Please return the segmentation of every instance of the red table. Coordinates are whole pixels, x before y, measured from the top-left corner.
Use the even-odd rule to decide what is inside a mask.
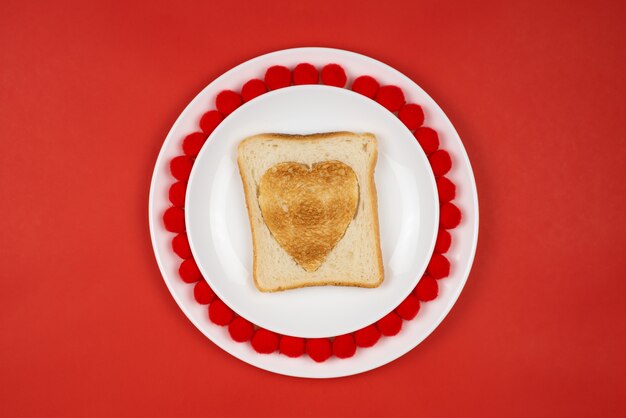
[[[458,2],[280,1],[215,2],[9,1],[0,6],[0,188],[2,192],[0,233],[0,411],[1,416],[281,416],[496,416],[500,417],[619,416],[626,415],[626,275],[625,252],[626,110],[626,3],[618,1],[572,2],[538,1],[517,4]],[[254,369],[221,351],[194,328],[178,308],[161,279],[149,242],[147,200],[152,167],[167,131],[189,100],[212,79],[236,64],[262,53],[295,46],[329,46],[353,50],[382,60],[413,78],[437,100],[456,126],[468,150],[476,174],[481,208],[481,228],[476,262],[465,290],[445,322],[422,344],[398,361],[369,373],[342,379],[321,381],[289,378]]]

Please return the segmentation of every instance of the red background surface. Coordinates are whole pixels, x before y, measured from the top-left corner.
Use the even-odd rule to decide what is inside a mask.
[[[275,416],[285,412],[292,416],[625,416],[626,343],[625,188],[626,3],[617,1],[500,3],[339,1],[307,2],[174,2],[68,1],[30,2],[5,0],[0,7],[0,187],[2,192],[0,226],[0,407],[2,416]],[[332,46],[367,54],[399,69],[423,86],[451,117],[467,148],[476,174],[481,206],[481,228],[476,261],[466,289],[446,320],[422,345],[397,361],[367,374],[325,381],[288,378],[256,369],[222,352],[191,325],[167,291],[153,256],[148,232],[147,201],[151,171],[163,139],[183,107],[212,79],[236,64],[262,53],[297,46]]]

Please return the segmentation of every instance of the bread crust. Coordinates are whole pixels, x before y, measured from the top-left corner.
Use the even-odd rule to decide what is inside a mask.
[[[245,170],[243,170],[240,151],[243,144],[246,140],[243,140],[238,146],[238,157],[237,159],[238,167],[242,181],[244,190],[244,194],[251,232],[252,237],[253,251],[253,279],[256,287],[260,290],[266,292],[271,290],[264,290],[260,285],[257,280],[257,235],[256,233],[250,206],[251,204],[249,201],[249,189],[247,185],[248,182],[245,174]]]
[[[370,203],[373,209],[374,225],[374,231],[376,239],[376,249],[378,261],[377,263],[379,271],[379,281],[371,286],[369,287],[377,287],[384,281],[384,269],[383,265],[382,252],[380,244],[379,218],[378,215],[377,192],[374,179],[375,168],[378,156],[378,145],[377,141],[374,141],[375,147],[372,158],[370,160],[370,166],[368,172],[368,176],[370,184],[370,188],[371,192],[370,197]],[[375,138],[373,134],[367,133],[364,135],[370,135]]]
[[[384,280],[384,270],[380,240],[377,194],[374,177],[374,173],[378,155],[378,146],[375,135],[368,133],[358,134],[346,131],[309,134],[289,134],[267,133],[254,135],[241,141],[238,146],[238,155],[237,162],[243,185],[248,216],[251,229],[253,249],[253,278],[256,288],[264,292],[275,292],[307,287],[333,285],[366,288],[377,288]],[[369,203],[372,209],[373,224],[378,271],[378,281],[371,283],[351,283],[329,280],[310,281],[305,283],[294,283],[293,285],[264,288],[258,280],[258,236],[256,232],[250,205],[255,203],[256,199],[252,199],[248,185],[248,179],[244,170],[241,155],[241,150],[247,142],[262,139],[278,139],[299,141],[300,140],[314,140],[327,139],[349,136],[357,138],[365,136],[370,138],[374,148],[369,163],[367,176],[371,192],[369,198]]]

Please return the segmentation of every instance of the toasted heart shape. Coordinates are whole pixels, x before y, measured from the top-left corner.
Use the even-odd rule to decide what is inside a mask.
[[[351,167],[340,161],[322,161],[314,164],[310,167],[304,164],[292,162],[279,163],[269,168],[260,179],[258,190],[258,201],[263,218],[271,233],[282,248],[303,268],[309,272],[316,271],[324,261],[326,257],[342,238],[356,212],[359,198],[359,187],[356,174]]]

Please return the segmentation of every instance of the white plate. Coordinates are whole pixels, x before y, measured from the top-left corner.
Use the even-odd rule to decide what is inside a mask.
[[[427,158],[410,132],[399,119],[376,102],[349,90],[319,85],[288,87],[268,93],[242,106],[224,120],[212,134],[196,160],[188,183],[186,203],[186,223],[192,251],[203,275],[220,298],[240,315],[260,326],[282,334],[312,338],[341,335],[357,330],[375,322],[398,306],[412,290],[425,270],[433,250],[438,228],[438,202],[436,186]],[[237,166],[237,144],[246,137],[261,133],[307,134],[334,131],[372,132],[377,136],[379,147],[379,157],[375,173],[379,207],[381,242],[386,280],[376,289],[333,286],[311,287],[272,293],[259,292],[253,283],[251,237],[242,184]]]
[[[415,347],[437,327],[455,303],[467,279],[475,253],[478,231],[478,202],[472,169],[461,141],[450,121],[436,103],[415,83],[392,67],[365,56],[346,51],[324,48],[297,48],[267,54],[248,61],[226,72],[198,94],[182,113],[168,134],[156,163],[151,185],[149,204],[150,231],[156,258],[166,284],[179,306],[195,326],[217,345],[238,358],[255,366],[278,373],[295,376],[317,378],[345,376],[373,369],[396,359]],[[193,286],[183,283],[176,273],[181,260],[171,251],[172,234],[163,228],[162,215],[169,205],[167,197],[168,189],[173,180],[168,169],[169,160],[181,152],[180,143],[188,133],[196,131],[201,115],[212,107],[216,94],[225,89],[239,90],[244,82],[254,77],[261,78],[268,67],[279,64],[292,67],[301,62],[307,62],[320,66],[333,62],[341,65],[347,70],[348,86],[355,77],[366,74],[375,77],[383,84],[393,84],[402,88],[408,101],[420,104],[426,113],[425,125],[434,128],[439,134],[441,144],[453,157],[453,169],[447,175],[457,186],[457,197],[454,202],[464,214],[461,225],[452,231],[453,243],[447,255],[452,264],[450,277],[439,281],[439,295],[434,301],[423,303],[419,314],[414,320],[403,323],[403,329],[397,336],[383,339],[372,348],[359,349],[354,357],[343,360],[332,358],[321,365],[304,356],[295,360],[278,354],[264,355],[258,354],[248,345],[232,342],[225,328],[215,326],[208,320],[206,307],[196,303],[193,297]]]

